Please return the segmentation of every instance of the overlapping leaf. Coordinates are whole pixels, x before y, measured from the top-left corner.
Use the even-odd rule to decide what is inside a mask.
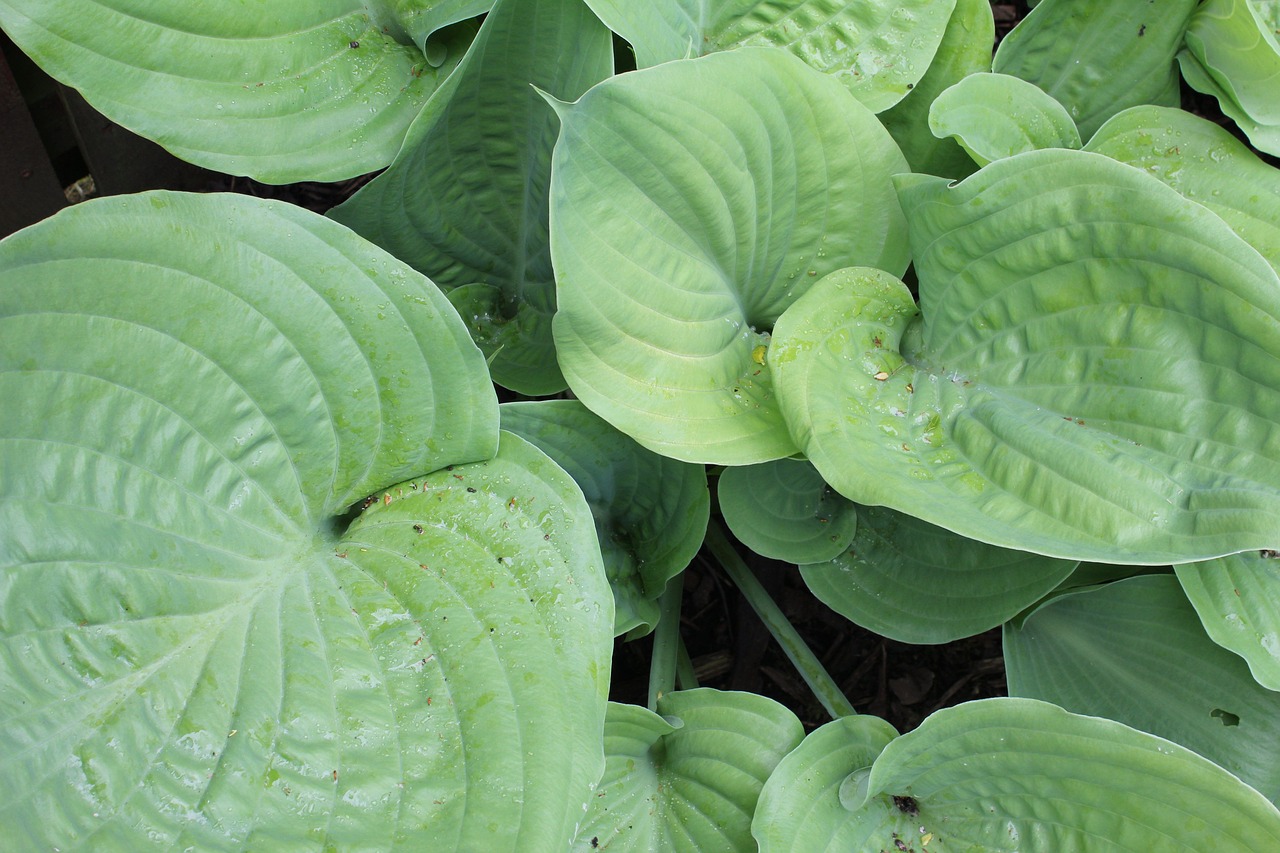
[[[1057,596],[1006,628],[1004,646],[1010,694],[1049,701],[1075,712],[1108,718],[1174,741],[1214,761],[1274,801],[1280,794],[1280,695],[1257,684],[1243,660],[1211,641],[1175,578],[1166,574],[1131,579]]]
[[[1280,577],[1273,551],[1247,553],[1199,563],[1174,566],[1177,577],[1209,636],[1221,646],[1241,656],[1247,663],[1255,682],[1271,690],[1280,691],[1280,586]]]
[[[1178,105],[1179,92],[1175,58],[1198,0],[1171,0],[1160,4],[1106,0],[1043,0],[1000,44],[993,61],[993,70],[1032,82],[1064,106],[1086,139],[1109,117],[1129,107],[1142,104]]]
[[[929,124],[935,136],[955,138],[980,166],[996,159],[1043,148],[1080,148],[1081,143],[1079,131],[1063,106],[1036,86],[1019,78],[997,73],[982,73],[968,76],[938,96],[930,109]]]
[[[710,504],[705,468],[655,455],[608,425],[575,400],[505,403],[501,408],[502,426],[541,448],[567,471],[582,489],[593,514],[606,569],[616,601],[615,633],[648,633],[658,621],[658,600],[670,579],[687,567],[701,546],[709,520]]]
[[[759,555],[792,563],[804,564],[829,560],[845,550],[854,537],[857,524],[856,507],[833,491],[807,460],[783,459],[750,466],[726,468],[718,479],[717,496],[726,524],[736,537]]]
[[[778,49],[744,48],[618,76],[593,88],[575,105],[559,105],[563,128],[552,159],[551,250],[556,272],[559,310],[553,321],[560,366],[576,396],[605,420],[657,453],[688,461],[746,465],[790,455],[796,451],[777,408],[767,368],[768,331],[779,314],[823,274],[851,263],[866,263],[901,272],[907,263],[904,223],[889,177],[907,167],[884,127],[839,84]]]
[[[803,729],[794,714],[778,703],[761,695],[700,689],[668,693],[659,700],[657,714],[637,706],[610,703],[605,733],[606,772],[577,835],[574,850],[649,851],[653,853],[752,850],[751,823],[760,791],[779,761],[803,740]]]
[[[439,847],[548,849],[566,842],[603,764],[600,745],[613,611],[588,510],[573,482],[543,454],[514,436],[498,441],[496,401],[480,354],[448,302],[427,280],[337,224],[292,207],[240,197],[157,193],[88,203],[0,243],[0,389],[23,404],[0,411],[0,718],[0,819],[18,849],[398,849]],[[371,507],[344,530],[345,508],[369,494]]]
[[[627,0],[587,0],[588,4],[612,30],[623,36],[634,48],[639,68],[745,46],[783,47],[813,67],[841,81],[867,107],[878,113],[900,101],[923,76],[939,45],[956,0],[872,0],[829,2],[822,0],[657,0],[638,4]]]
[[[804,836],[809,847],[782,844],[765,850],[831,849],[836,840],[840,849],[892,850],[912,847],[937,851],[1086,850],[1099,853],[1125,853],[1143,849],[1191,853],[1209,850],[1253,851],[1271,849],[1280,844],[1280,812],[1260,794],[1213,763],[1173,743],[1108,720],[1071,714],[1053,705],[1026,699],[989,699],[935,712],[915,730],[887,744],[868,773],[856,762],[846,767],[847,779],[836,789],[834,767],[791,792],[795,798],[820,797],[830,818],[828,842],[815,831]],[[836,796],[845,812],[834,809]]]
[[[980,541],[1074,559],[1159,565],[1273,546],[1280,512],[1280,459],[1276,458],[1280,373],[1280,280],[1264,260],[1218,217],[1137,170],[1085,152],[1050,150],[998,160],[952,189],[945,180],[913,175],[899,179],[917,253],[921,303],[918,309],[904,285],[879,270],[847,270],[828,277],[807,293],[776,325],[769,363],[793,436],[831,486],[858,503],[890,506]]]
[[[547,228],[551,154],[558,128],[557,118],[533,86],[570,101],[613,72],[610,34],[579,0],[500,0],[484,23],[472,49],[453,76],[412,127],[401,151],[390,168],[331,214],[424,273],[449,293],[479,345],[489,357],[496,382],[528,395],[550,394],[564,389],[551,338],[551,316],[555,310],[555,287],[548,246]]]
[[[1076,563],[987,545],[883,507],[857,507],[858,530],[849,548],[831,561],[800,567],[807,587],[829,607],[864,628],[902,642],[918,644],[942,643],[977,634],[1003,623],[1046,594],[1071,574]]]
[[[444,25],[485,10],[485,2],[450,3],[436,13],[417,0],[373,4],[350,0],[256,0],[240,5],[159,3],[148,0],[3,0],[0,4],[0,27],[51,75],[78,90],[104,115],[196,164],[273,183],[350,178],[385,166],[395,155],[409,125],[438,86],[460,61],[475,30],[469,23],[427,37]]]

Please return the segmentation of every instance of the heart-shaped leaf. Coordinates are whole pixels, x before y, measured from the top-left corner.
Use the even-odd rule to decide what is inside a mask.
[[[726,468],[718,479],[717,496],[726,524],[739,540],[759,555],[800,565],[829,560],[845,550],[854,537],[858,517],[854,505],[833,491],[807,460],[783,459],[750,466]]]
[[[1010,694],[1053,702],[1071,711],[1112,719],[1174,741],[1214,761],[1274,801],[1280,794],[1280,694],[1256,684],[1243,660],[1210,640],[1174,576],[1166,575],[1133,578],[1057,596],[1005,628],[1004,647]]]
[[[1199,6],[1189,23],[1185,39],[1187,50],[1216,85],[1220,102],[1226,99],[1258,124],[1274,127],[1280,125],[1280,35],[1280,5],[1272,0],[1208,0]]]
[[[411,129],[393,165],[330,214],[432,278],[454,301],[478,344],[490,357],[494,381],[521,393],[538,396],[563,390],[566,385],[555,360],[550,319],[555,310],[555,287],[548,246],[547,228],[551,154],[558,129],[557,118],[534,87],[570,101],[613,72],[610,34],[579,0],[499,0],[483,24],[471,51]]]
[[[1198,0],[1171,0],[1158,4],[1104,0],[1044,0],[1002,40],[993,60],[993,70],[1032,82],[1062,104],[1086,139],[1110,116],[1132,106],[1149,103],[1177,106],[1179,95],[1175,56]]]
[[[577,834],[574,850],[647,851],[657,852],[752,851],[751,823],[760,791],[779,761],[803,740],[803,728],[793,713],[776,702],[761,695],[701,689],[668,693],[659,699],[657,714],[638,706],[610,703],[605,726],[606,771]]]
[[[1063,106],[1035,85],[1007,74],[980,73],[968,76],[939,95],[929,111],[929,127],[936,136],[955,138],[980,166],[1000,158],[1043,148],[1080,148],[1081,143],[1079,131]]]
[[[1090,153],[1054,149],[998,160],[953,188],[943,179],[915,175],[899,178],[912,230],[921,300],[918,310],[905,286],[881,270],[846,270],[820,281],[778,321],[768,363],[794,437],[830,485],[858,504],[889,506],[979,541],[1071,559],[1158,565],[1274,546],[1280,520],[1280,347],[1280,278],[1223,220],[1138,170]]]
[[[1175,566],[1176,577],[1195,609],[1205,630],[1214,642],[1244,658],[1256,682],[1271,690],[1280,691],[1280,610],[1275,603],[1280,600],[1280,574],[1274,551],[1244,553],[1210,561]]]
[[[579,485],[594,516],[605,566],[616,601],[615,634],[646,635],[658,621],[658,600],[670,579],[686,568],[701,547],[711,510],[705,468],[661,457],[646,450],[590,412],[577,400],[505,403],[501,408],[502,427],[535,444],[565,469]]]
[[[409,20],[400,15],[421,2],[366,3],[355,0],[257,0],[232,7],[225,4],[156,3],[151,0],[0,0],[0,24],[19,46],[52,76],[81,91],[92,105],[118,123],[196,164],[273,183],[350,178],[381,168],[392,160],[415,116],[464,55],[475,28],[468,23],[439,33],[427,45],[427,35],[460,18],[449,10]],[[472,1],[466,11],[478,14],[487,4]]]
[[[776,404],[765,361],[769,330],[777,316],[821,275],[855,261],[902,272],[907,262],[904,224],[889,177],[907,166],[877,119],[839,84],[778,49],[744,48],[621,75],[592,88],[576,105],[558,105],[563,125],[552,163],[551,249],[556,271],[558,306],[553,329],[560,365],[575,395],[605,420],[657,453],[688,461],[746,465],[791,455],[795,450]]]
[[[0,819],[16,849],[231,849],[554,848],[568,841],[603,762],[599,743],[608,679],[612,608],[588,509],[571,479],[543,454],[514,436],[497,443],[497,407],[481,356],[445,297],[424,278],[333,222],[297,208],[243,197],[155,193],[86,203],[0,242],[0,389],[25,403],[0,410],[0,763]],[[346,507],[366,495],[369,509],[344,530]]]
[[[623,0],[586,0],[603,21],[632,45],[640,68],[745,46],[783,47],[816,69],[842,82],[868,108],[878,113],[900,101],[922,77],[937,50],[956,0],[869,0],[833,2],[822,0],[656,0],[640,3]]]
[[[1196,91],[1213,96],[1217,101],[1224,115],[1232,119],[1258,150],[1274,154],[1280,151],[1280,122],[1273,123],[1254,118],[1225,91],[1211,74],[1189,50],[1182,50],[1177,57],[1184,80]]]
[[[915,730],[888,743],[868,773],[851,763],[837,795],[833,790],[831,770],[817,781],[829,822],[829,843],[815,832],[805,836],[812,847],[775,847],[768,850],[824,849],[966,851],[1087,850],[1091,853],[1128,853],[1137,849],[1193,853],[1209,850],[1256,851],[1280,846],[1280,812],[1264,797],[1215,764],[1175,744],[1109,720],[1071,714],[1055,706],[1029,699],[989,699],[949,708],[931,715]],[[843,814],[834,810],[833,793],[844,808]],[[832,843],[852,839],[850,848]]]
[[[1001,624],[1055,588],[1072,573],[1077,563],[983,544],[885,507],[857,507],[857,534],[845,552],[828,562],[800,567],[805,584],[826,605],[862,627],[901,642],[917,644],[943,643],[977,634]]]
[[[1280,272],[1280,171],[1264,162],[1252,151],[1219,125],[1181,110],[1152,106],[1131,108],[1109,120],[1087,143],[1086,148],[1143,169],[1189,198],[1214,211]]]
[[[930,67],[905,98],[878,116],[899,146],[914,172],[959,178],[966,176],[976,170],[974,162],[952,138],[939,139],[928,128],[930,106],[940,93],[969,74],[989,71],[995,42],[995,26],[991,3],[987,0],[958,0]]]

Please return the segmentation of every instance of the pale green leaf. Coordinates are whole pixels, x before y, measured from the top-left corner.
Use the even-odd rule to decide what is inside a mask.
[[[463,56],[475,26],[463,24],[435,35],[425,55],[395,10],[357,0],[249,0],[230,9],[225,3],[178,3],[145,0],[0,0],[0,24],[19,47],[58,80],[81,91],[91,105],[118,123],[199,165],[272,183],[350,178],[383,167],[393,159],[413,118]],[[438,27],[425,17],[414,28],[429,33]]]
[[[751,823],[760,791],[779,761],[803,740],[803,727],[791,711],[762,695],[701,689],[669,693],[658,700],[658,714],[636,706],[610,703],[605,728],[606,771],[577,834],[573,850],[648,851],[655,853],[701,853],[705,851],[752,851]]]
[[[486,19],[471,50],[452,77],[411,128],[403,148],[390,168],[330,214],[432,278],[454,301],[478,344],[490,357],[495,382],[530,396],[563,391],[565,381],[557,366],[551,335],[551,316],[555,311],[555,287],[548,246],[547,226],[551,155],[559,121],[534,87],[570,101],[613,72],[610,34],[579,0],[500,0]]]
[[[954,188],[938,178],[905,175],[899,182],[912,230],[921,301],[918,309],[905,286],[879,270],[845,270],[818,283],[778,322],[768,362],[792,433],[828,483],[854,502],[891,507],[981,541],[1064,558],[1140,564],[1183,562],[1273,546],[1280,517],[1280,338],[1280,280],[1266,262],[1215,215],[1136,169],[1087,152],[1046,149],[996,161]]]
[[[1129,579],[1054,597],[1005,629],[1004,648],[1010,694],[1052,702],[1074,712],[1108,718],[1181,744],[1209,758],[1274,801],[1280,794],[1280,694],[1257,685],[1244,661],[1210,640],[1175,578],[1167,574]]]
[[[87,202],[0,243],[0,389],[24,405],[0,408],[0,736],[0,819],[15,850],[552,849],[566,844],[604,764],[600,743],[610,663],[613,611],[588,508],[571,479],[541,452],[511,435],[498,442],[496,401],[480,355],[448,302],[430,282],[337,224],[294,207],[238,196],[151,194]],[[368,509],[346,528],[347,506],[366,495]]]
[[[1223,114],[1232,119],[1258,150],[1273,154],[1280,154],[1280,122],[1269,122],[1257,120],[1230,97],[1191,52],[1183,49],[1177,57],[1183,77],[1189,86],[1197,91],[1215,97]]]
[[[966,176],[976,170],[974,162],[953,139],[938,139],[928,128],[929,110],[934,99],[943,91],[969,74],[990,71],[995,36],[994,17],[989,0],[958,0],[930,67],[905,98],[879,117],[902,150],[913,172],[958,178]]]
[[[854,537],[857,521],[855,506],[829,488],[809,462],[795,459],[782,459],[750,466],[726,468],[720,476],[717,488],[718,501],[726,524],[739,540],[757,554],[795,564],[828,561],[845,550]]]
[[[594,516],[605,566],[616,601],[615,633],[647,634],[658,622],[658,600],[670,579],[685,569],[701,547],[709,519],[710,503],[705,468],[662,457],[642,448],[573,400],[506,403],[501,408],[502,427],[528,440],[557,461],[578,483]]]
[[[954,138],[979,166],[1014,154],[1045,148],[1081,148],[1081,139],[1076,126],[1062,105],[1032,83],[1005,74],[979,73],[968,76],[939,95],[929,111],[929,127],[936,136]]]
[[[939,45],[956,0],[776,0],[653,0],[644,3],[627,0],[586,0],[605,23],[634,47],[638,66],[644,68],[670,61],[748,46],[764,46],[784,48],[814,68],[842,82],[866,106],[877,113],[899,102],[925,73]]]
[[[1182,45],[1184,31],[1199,0],[1170,0],[1157,4],[1143,0],[1044,0],[1002,40],[993,60],[993,70],[1032,82],[1064,106],[1084,138],[1088,138],[1106,119],[1128,107],[1150,103],[1176,107],[1179,95],[1175,55]]]
[[[907,167],[884,127],[841,86],[781,50],[744,48],[618,76],[598,85],[574,105],[559,105],[563,126],[552,163],[551,240],[559,307],[553,328],[560,365],[575,395],[605,420],[657,453],[688,461],[744,465],[787,456],[796,452],[777,407],[765,362],[769,330],[777,316],[820,276],[855,261],[902,272],[907,262],[905,228],[889,176]]]
[[[762,853],[809,853],[816,850],[876,850],[867,846],[869,837],[876,827],[869,821],[854,821],[842,802],[841,792],[851,774],[869,769],[879,754],[898,735],[892,726],[875,716],[859,715],[839,718],[809,733],[802,743],[780,761],[761,792],[752,826],[752,833]],[[915,842],[921,837],[909,826],[908,817],[890,803],[877,803],[885,820],[903,826],[898,837]],[[878,806],[869,804],[868,812]]]
[[[1256,154],[1220,126],[1184,111],[1154,106],[1132,108],[1110,119],[1084,147],[1147,171],[1185,196],[1214,211],[1280,272],[1280,171],[1260,160]]]
[[[1247,553],[1205,562],[1174,566],[1177,578],[1197,612],[1206,631],[1215,643],[1243,657],[1257,683],[1280,692],[1280,599],[1280,576],[1273,551]]]
[[[1211,762],[1171,742],[1105,719],[1073,715],[1053,705],[1026,699],[989,699],[949,708],[931,715],[915,730],[894,740],[881,752],[857,797],[847,796],[849,834],[867,838],[861,850],[898,850],[893,836],[923,846],[923,836],[930,836],[929,851],[1088,851],[1092,853],[1130,853],[1137,850],[1200,853],[1207,850],[1246,853],[1280,848],[1280,813],[1263,796]]]
[[[987,545],[883,507],[858,507],[858,529],[850,548],[829,562],[800,567],[807,587],[829,607],[864,628],[900,642],[919,644],[945,643],[982,632],[999,625],[1042,597],[1071,574],[1076,563]]]
[[[1191,18],[1186,34],[1186,48],[1227,98],[1255,122],[1273,127],[1280,124],[1280,3],[1275,0],[1205,0]]]

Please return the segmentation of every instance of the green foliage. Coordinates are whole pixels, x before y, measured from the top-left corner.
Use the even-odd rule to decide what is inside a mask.
[[[1280,152],[1280,4],[1270,0],[1043,0],[993,51],[994,19],[986,1],[262,0],[237,5],[0,0],[0,25],[25,52],[111,117],[196,163],[268,181],[334,180],[386,169],[328,218],[243,196],[157,192],[89,202],[0,241],[0,598],[0,829],[14,850],[390,850],[1269,850],[1279,848],[1280,592],[1280,171],[1256,152]],[[742,557],[793,562],[816,598],[869,630],[910,643],[943,643],[1003,625],[1012,698],[941,709],[908,734],[854,710]],[[682,572],[696,559],[720,562],[835,719],[807,735],[795,713],[762,696],[698,688],[680,641]],[[655,631],[649,708],[609,702],[613,645]],[[1179,71],[1250,139],[1178,108]],[[733,542],[711,518],[709,472]],[[494,382],[517,393],[499,408]]]

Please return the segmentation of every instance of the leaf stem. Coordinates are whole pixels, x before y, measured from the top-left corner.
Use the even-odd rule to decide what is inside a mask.
[[[697,675],[687,649],[682,638],[679,643],[678,651],[676,676],[679,689],[686,690],[697,689],[698,685]]]
[[[706,544],[777,642],[823,706],[833,718],[856,715],[856,711],[824,667],[743,560],[718,524],[713,521],[708,528]]]
[[[654,634],[649,685],[648,708],[656,713],[658,699],[675,689],[679,650],[681,646],[679,631],[680,616],[683,587],[683,572],[669,580],[659,600],[660,615]]]

